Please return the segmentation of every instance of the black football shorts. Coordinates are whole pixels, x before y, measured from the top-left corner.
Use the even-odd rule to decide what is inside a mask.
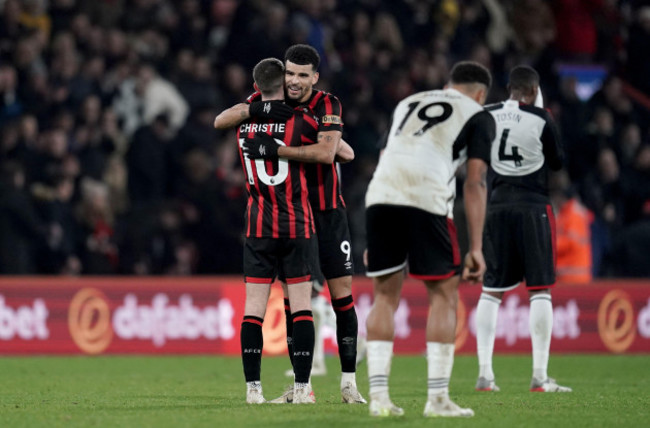
[[[347,213],[345,207],[339,206],[338,208],[329,210],[314,210],[313,212],[318,244],[318,255],[320,262],[320,268],[325,279],[332,279],[350,275],[354,273],[350,235],[348,224]]]
[[[244,257],[243,261],[245,282],[250,283],[271,284],[278,276],[286,280],[287,284],[299,283],[311,280],[312,271],[317,259],[317,251],[313,242],[314,238],[247,238],[244,247]]]
[[[376,277],[393,273],[402,270],[408,265],[410,275],[416,279],[429,280],[439,280],[448,278],[460,273],[460,251],[458,245],[455,225],[451,219],[444,216],[433,214],[414,207],[378,204],[367,208],[366,217],[368,261],[367,276]]]
[[[500,292],[514,289],[522,280],[526,279],[526,287],[532,290],[550,288],[555,284],[555,219],[550,205],[536,204],[521,204],[505,205],[500,204],[488,207],[484,237],[484,250],[487,266],[483,290],[487,291]]]

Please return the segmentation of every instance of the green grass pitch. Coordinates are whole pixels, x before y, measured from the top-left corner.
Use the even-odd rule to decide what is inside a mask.
[[[407,412],[403,418],[376,419],[368,417],[367,406],[341,404],[338,389],[338,360],[333,355],[327,358],[329,374],[312,380],[317,399],[317,405],[246,405],[243,374],[239,358],[200,356],[176,357],[0,357],[0,427],[218,427],[301,427],[312,428],[456,426],[487,427],[565,427],[650,426],[650,356],[572,355],[551,355],[550,372],[560,383],[573,387],[574,392],[567,394],[528,393],[530,377],[530,356],[498,356],[494,359],[500,393],[475,392],[473,388],[477,372],[476,357],[457,356],[451,383],[451,397],[461,405],[473,408],[477,416],[470,419],[424,419],[422,413],[426,392],[426,365],[424,357],[395,357],[390,382],[392,399]],[[289,365],[286,357],[265,357],[262,378],[266,399],[272,399],[279,395],[289,380],[282,375]],[[367,396],[367,367],[363,362],[359,368],[358,383],[363,394]]]

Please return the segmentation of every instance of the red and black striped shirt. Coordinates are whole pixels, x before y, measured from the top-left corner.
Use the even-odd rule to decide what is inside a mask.
[[[337,97],[329,93],[314,89],[311,96],[307,101],[293,106],[296,110],[302,112],[302,127],[297,127],[301,133],[301,143],[306,144],[316,144],[318,131],[331,131],[335,130],[342,131],[342,109],[341,104]],[[309,188],[309,200],[313,209],[321,211],[335,209],[340,205],[345,206],[341,193],[339,176],[336,163],[329,164],[313,163],[305,163],[306,175]],[[259,100],[260,93],[255,93],[248,98],[248,102]]]
[[[301,138],[302,114],[297,113],[285,123],[278,123],[250,120],[239,125],[237,132],[241,160],[247,182],[247,188],[249,195],[246,213],[246,236],[260,238],[310,238],[314,233],[313,217],[309,201],[304,163],[284,159],[272,160],[252,160],[244,158],[241,148],[245,138],[254,138],[256,132],[265,132],[287,146],[302,146]]]

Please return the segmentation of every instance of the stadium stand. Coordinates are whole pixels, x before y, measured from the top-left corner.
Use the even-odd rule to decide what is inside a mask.
[[[568,160],[571,194],[593,213],[591,236],[594,276],[645,274],[639,269],[625,269],[619,257],[650,241],[650,57],[650,2],[641,0],[596,1],[564,0],[306,0],[296,1],[236,0],[0,0],[0,274],[204,274],[241,272],[244,197],[243,180],[233,133],[212,130],[212,119],[222,109],[245,99],[252,91],[251,67],[265,56],[280,57],[291,43],[310,43],[323,56],[319,89],[330,90],[342,100],[346,139],[356,149],[356,161],[342,167],[343,189],[348,205],[356,266],[361,270],[365,236],[363,196],[378,156],[377,142],[388,126],[390,113],[400,99],[418,90],[443,87],[454,61],[477,60],[491,69],[496,81],[488,102],[507,99],[505,84],[510,67],[525,63],[539,70],[546,104],[561,126]],[[636,247],[619,238],[634,232]]]

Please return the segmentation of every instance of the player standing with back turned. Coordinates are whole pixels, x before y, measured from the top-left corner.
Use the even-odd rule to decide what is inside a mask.
[[[550,289],[555,283],[555,221],[547,190],[547,169],[558,170],[562,165],[562,153],[560,141],[555,125],[548,112],[533,105],[539,93],[539,74],[529,66],[517,66],[511,70],[508,88],[510,97],[507,101],[485,107],[496,120],[497,133],[491,149],[491,166],[495,174],[487,213],[485,247],[487,270],[476,314],[479,373],[476,389],[482,391],[498,391],[492,367],[492,359],[499,306],[504,293],[515,288],[525,279],[530,299],[529,323],[533,358],[533,373],[530,390],[542,392],[570,392],[571,388],[558,385],[547,373],[553,318]]]
[[[386,146],[369,186],[366,198],[367,213],[368,275],[373,278],[375,302],[367,319],[367,355],[370,390],[370,416],[403,415],[403,410],[392,403],[389,396],[388,379],[393,351],[394,323],[393,317],[399,303],[405,268],[408,264],[411,276],[424,282],[428,292],[429,308],[426,331],[426,352],[428,364],[428,396],[423,416],[469,417],[474,415],[473,410],[459,407],[449,398],[448,387],[453,365],[459,276],[461,260],[452,215],[455,196],[455,174],[458,167],[467,160],[467,177],[464,184],[464,194],[469,233],[470,248],[465,260],[463,278],[477,282],[482,281],[485,265],[482,252],[482,237],[486,203],[486,177],[490,155],[490,146],[495,134],[494,118],[482,108],[492,81],[490,74],[485,67],[473,62],[461,62],[453,66],[447,89],[419,92],[401,101],[394,111]]]

